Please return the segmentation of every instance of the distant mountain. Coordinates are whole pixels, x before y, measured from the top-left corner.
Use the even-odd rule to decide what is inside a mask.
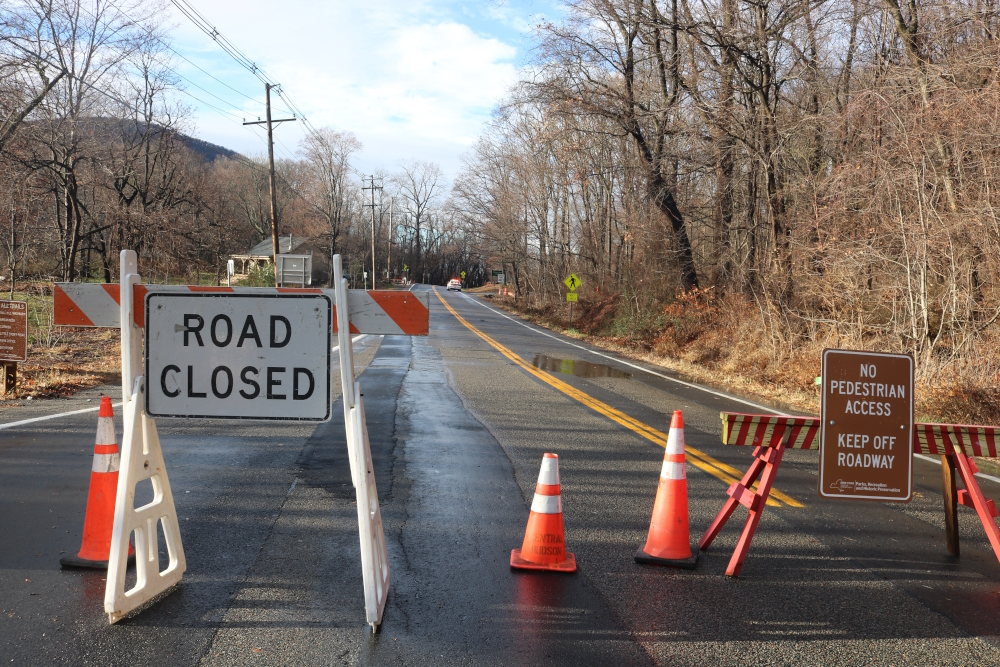
[[[118,138],[134,133],[136,140],[145,127],[127,120],[103,117],[91,117],[80,120],[78,127],[96,137],[113,141]],[[241,159],[241,155],[237,152],[216,144],[211,143],[185,134],[181,132],[176,132],[175,137],[205,162],[213,162],[219,157],[225,157],[231,159]],[[154,124],[151,128],[154,136],[162,131],[161,127]],[[32,120],[25,124],[44,126],[44,121]]]
[[[178,137],[184,142],[186,146],[199,155],[203,159],[208,162],[212,162],[220,156],[232,159],[236,159],[240,155],[236,152],[221,146],[199,139],[178,133]]]

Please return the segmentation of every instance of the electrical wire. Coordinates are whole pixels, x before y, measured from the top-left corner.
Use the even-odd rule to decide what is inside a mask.
[[[307,133],[323,142],[322,134],[312,125],[307,116],[277,82],[227,38],[213,25],[187,0],[171,0],[172,4],[199,29],[209,37],[236,62],[247,70],[259,80],[269,86],[286,105],[290,113],[301,123]],[[291,150],[279,139],[276,141],[291,161],[295,159]],[[365,175],[351,166],[351,171],[362,179]],[[285,181],[285,184],[298,196],[308,201]]]
[[[275,81],[260,67],[233,44],[220,32],[186,0],[171,0],[172,4],[196,26],[211,38],[227,53],[236,61],[265,84],[269,84],[273,87],[281,85]]]
[[[118,4],[112,1],[108,4],[116,8],[121,14],[135,25],[146,30],[147,37],[154,39],[158,45],[172,52],[222,85],[245,98],[258,104],[264,104],[257,100],[228,85],[194,63],[173,48],[161,38],[153,33],[152,29],[145,26],[131,16]],[[157,63],[162,67],[189,84],[209,95],[230,108],[246,113],[245,109],[218,96],[182,74],[168,63],[158,59]],[[234,118],[239,116],[220,109],[186,91],[178,87],[179,91],[202,104],[222,113],[231,114]],[[81,9],[96,21],[97,17],[86,8],[81,5]]]

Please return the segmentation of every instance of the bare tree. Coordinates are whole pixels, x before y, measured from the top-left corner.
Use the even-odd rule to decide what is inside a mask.
[[[333,287],[333,256],[339,252],[339,243],[351,206],[351,191],[353,184],[351,176],[351,158],[362,149],[362,144],[352,132],[338,132],[330,128],[322,128],[316,133],[311,133],[300,143],[299,152],[310,168],[311,175],[304,189],[304,196],[322,218],[325,224],[323,235],[328,244],[330,256],[328,285]]]
[[[558,108],[573,113],[600,116],[612,122],[633,140],[645,167],[647,197],[655,208],[668,219],[675,235],[681,283],[685,289],[697,288],[698,279],[688,230],[674,194],[674,186],[677,180],[676,163],[671,157],[669,138],[675,131],[676,109],[682,97],[677,2],[672,2],[669,16],[662,16],[655,1],[633,0],[577,0],[568,4],[569,18],[563,25],[547,24],[543,26],[543,75],[530,85]]]
[[[412,274],[421,282],[425,271],[422,258],[422,245],[425,241],[424,232],[428,222],[430,212],[442,190],[440,183],[443,177],[441,170],[436,164],[429,162],[411,161],[401,163],[402,171],[395,176],[393,180],[401,195],[408,215],[408,221],[414,231],[415,253]]]

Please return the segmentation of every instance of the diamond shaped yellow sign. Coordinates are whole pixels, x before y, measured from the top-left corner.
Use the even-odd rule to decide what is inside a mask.
[[[578,276],[574,273],[571,273],[564,281],[564,283],[571,292],[575,292],[579,288],[582,283]]]

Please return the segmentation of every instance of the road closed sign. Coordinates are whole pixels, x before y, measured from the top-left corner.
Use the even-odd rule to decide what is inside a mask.
[[[219,418],[324,421],[331,417],[331,362],[332,300],[323,294],[246,294],[207,292],[203,293],[148,293],[145,302],[145,347],[146,413],[154,417]]]
[[[907,502],[911,499],[912,479],[913,391],[913,359],[908,355],[829,349],[824,351],[822,361],[822,420],[820,449],[819,494],[825,497]]]

